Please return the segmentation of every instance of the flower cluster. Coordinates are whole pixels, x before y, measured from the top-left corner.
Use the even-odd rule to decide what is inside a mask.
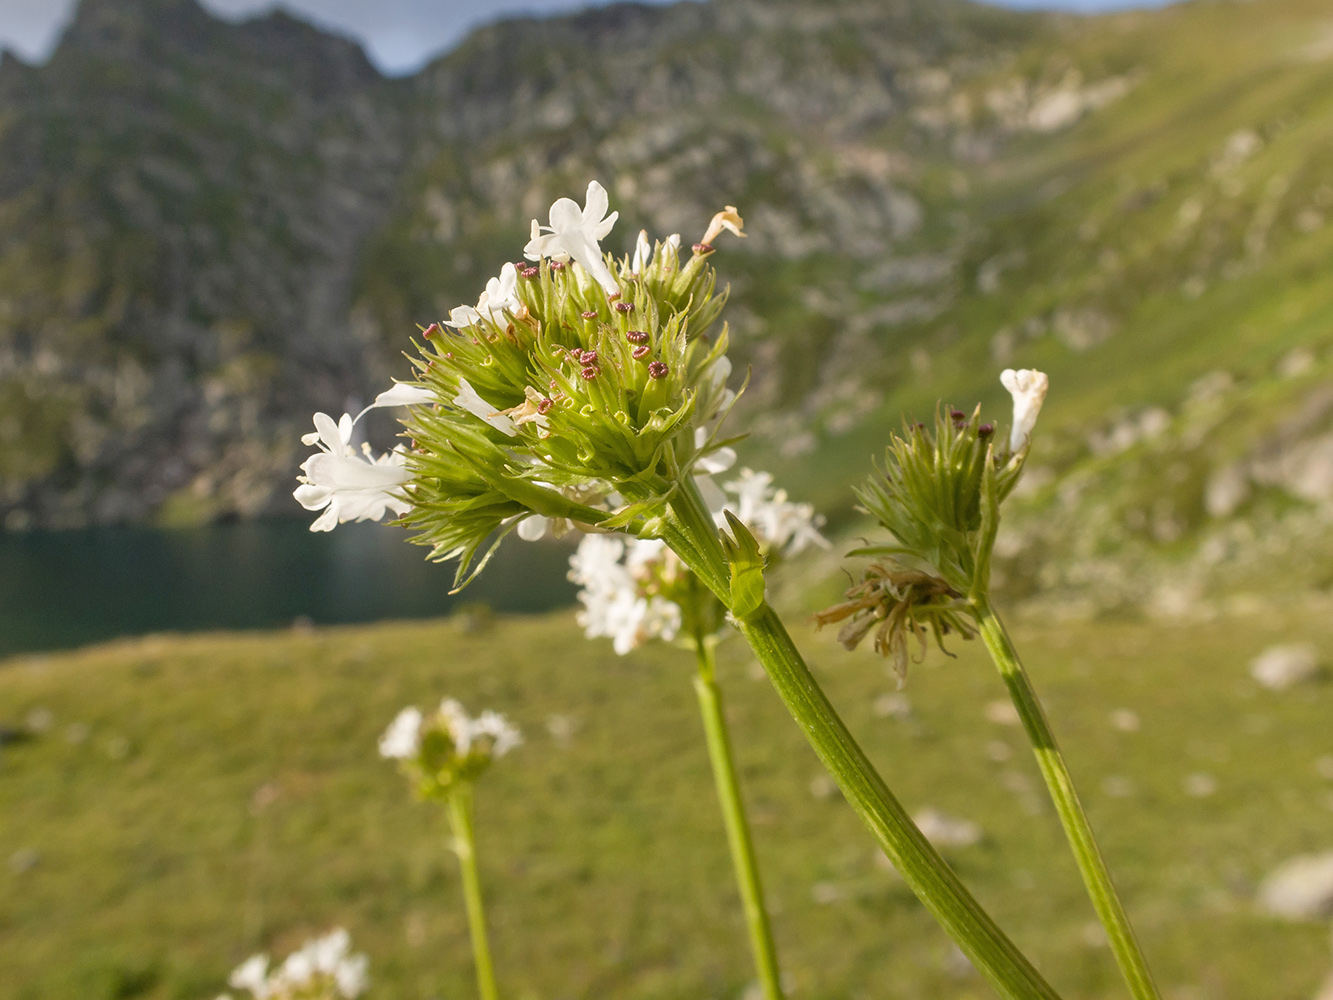
[[[234,970],[228,982],[234,988],[248,991],[255,1000],[348,1000],[361,995],[367,984],[367,958],[364,954],[349,955],[350,937],[346,930],[339,928],[320,938],[309,940],[278,967],[270,972],[268,955],[254,955]]]
[[[419,794],[424,798],[444,798],[462,783],[474,781],[494,759],[503,756],[522,742],[521,733],[503,716],[489,709],[472,719],[458,700],[444,699],[435,713],[426,717],[415,705],[404,708],[394,719],[379,740],[379,753],[384,758],[398,760],[406,773],[414,780]]]
[[[673,641],[686,623],[701,634],[712,634],[721,627],[725,609],[702,587],[674,553],[662,540],[588,533],[570,559],[569,579],[580,585],[579,599],[583,607],[578,620],[588,637],[611,637],[615,651],[621,656],[651,640]],[[742,469],[737,479],[719,488],[708,475],[696,476],[718,526],[725,525],[725,511],[730,510],[749,528],[770,561],[795,555],[811,545],[825,547],[829,544],[819,532],[822,521],[809,504],[792,503],[783,490],[774,490],[770,473]]]
[[[341,521],[382,517],[386,509],[420,532],[415,541],[429,546],[431,559],[459,559],[459,586],[485,564],[481,543],[516,528],[523,538],[537,537],[549,526],[607,524],[639,535],[644,524],[661,515],[685,476],[716,471],[729,451],[717,438],[719,424],[736,396],[724,385],[730,373],[726,328],[712,329],[727,296],[716,293],[710,241],[725,230],[742,236],[742,219],[731,205],[715,217],[702,240],[684,255],[678,234],[653,244],[640,232],[632,255],[615,259],[599,247],[616,221],[604,189],[593,181],[582,208],[566,197],[553,203],[545,226],[534,220],[524,260],[506,264],[473,305],[456,307],[446,322],[423,329],[414,363],[416,381],[396,387],[375,405],[409,405],[404,427],[411,446],[377,458],[349,447],[355,421],[317,417],[317,433],[307,439],[322,450],[307,460],[297,498],[307,509],[326,509],[315,526],[326,530]]]
[[[328,414],[314,414],[315,431],[302,437],[302,444],[318,446],[320,450],[302,464],[301,484],[293,494],[305,509],[325,511],[311,526],[311,531],[331,531],[338,523],[382,519],[387,510],[402,516],[409,508],[401,490],[412,478],[405,466],[405,452],[401,447],[376,457],[364,442],[359,453],[351,444],[356,425],[365,413],[374,408],[425,404],[433,398],[425,389],[405,384],[399,384],[383,393],[355,418],[345,412],[336,424]]]

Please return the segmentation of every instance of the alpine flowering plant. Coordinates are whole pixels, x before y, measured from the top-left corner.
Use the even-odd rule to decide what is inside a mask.
[[[268,956],[262,953],[252,956],[235,969],[229,978],[229,986],[248,992],[254,1000],[353,1000],[364,992],[368,984],[367,968],[369,959],[363,954],[349,954],[350,936],[345,929],[339,928],[321,937],[307,941],[278,967],[270,969]],[[219,1000],[231,1000],[225,993]]]
[[[445,698],[435,712],[426,717],[415,705],[400,710],[379,740],[380,756],[397,761],[420,799],[436,802],[446,806],[453,835],[451,846],[460,864],[480,1000],[497,1000],[498,992],[486,925],[474,827],[473,792],[476,781],[495,759],[503,756],[522,742],[521,732],[499,713],[487,709],[474,719],[457,700]]]
[[[521,733],[503,716],[489,709],[473,719],[459,701],[445,698],[434,713],[426,717],[415,705],[405,708],[395,717],[379,741],[380,756],[397,761],[413,782],[418,795],[426,799],[444,799],[462,784],[475,781],[495,760],[522,743]]]
[[[695,681],[760,980],[766,1000],[779,1000],[780,978],[729,743],[712,653],[718,631],[728,624],[747,642],[798,726],[896,870],[993,988],[1009,1000],[1054,1000],[1059,996],[980,904],[914,823],[830,702],[767,596],[766,577],[779,557],[819,538],[813,511],[788,501],[763,474],[745,472],[720,487],[712,480],[736,459],[721,429],[734,403],[724,303],[711,262],[721,233],[743,236],[742,217],[728,205],[686,251],[678,235],[654,242],[641,232],[631,253],[620,258],[601,249],[617,218],[604,188],[592,181],[582,205],[563,197],[552,205],[545,224],[535,219],[522,259],[507,263],[476,300],[422,330],[413,343],[413,379],[387,390],[372,406],[403,406],[404,443],[385,458],[351,448],[358,419],[318,417],[297,500],[322,513],[314,528],[394,513],[434,560],[458,560],[455,588],[467,585],[510,531],[529,539],[576,529],[586,535],[572,570],[583,587],[584,628],[611,637],[621,653],[650,638],[691,640],[699,665]],[[857,496],[893,537],[858,552],[877,559],[845,602],[822,618],[846,622],[841,639],[850,646],[874,630],[879,647],[901,662],[907,637],[981,634],[1016,700],[1114,950],[1139,1000],[1156,997],[1030,685],[989,601],[989,566],[1002,502],[1020,478],[1048,380],[1038,372],[1019,371],[1002,376],[1016,403],[1007,442],[974,411],[940,410],[932,427],[910,424],[889,443],[884,462]],[[476,775],[507,747],[500,727],[476,734],[465,714],[444,708],[429,719],[407,709],[387,732],[380,750],[400,761],[422,795],[448,804],[463,872],[481,994],[494,1000],[495,984],[485,940],[471,830],[471,794]]]
[[[552,206],[550,227],[534,236],[524,251],[535,262],[509,265],[475,309],[455,310],[450,330],[434,325],[423,330],[413,362],[419,386],[433,394],[433,405],[413,407],[403,425],[413,445],[404,458],[410,477],[400,494],[408,505],[401,522],[418,530],[433,559],[459,559],[457,585],[466,582],[483,541],[517,527],[526,538],[538,537],[550,522],[640,529],[660,515],[683,477],[726,443],[717,440],[717,426],[735,396],[728,390],[727,329],[713,330],[726,294],[715,294],[716,274],[707,262],[713,248],[698,243],[684,260],[672,238],[644,250],[645,236],[633,258],[603,255],[598,246],[615,216],[604,217],[606,191],[592,181],[582,213],[566,198]]]

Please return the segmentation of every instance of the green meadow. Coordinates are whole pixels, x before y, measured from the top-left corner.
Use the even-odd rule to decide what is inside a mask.
[[[465,998],[474,988],[460,888],[441,809],[411,801],[404,780],[376,754],[376,738],[400,706],[451,696],[511,715],[527,743],[495,766],[477,788],[480,849],[501,987],[510,998],[716,998],[741,996],[751,976],[742,913],[734,889],[684,651],[653,647],[620,659],[605,642],[584,640],[570,613],[510,618],[464,613],[434,621],[292,631],[150,637],[0,663],[0,719],[12,726],[0,762],[0,990],[7,999],[214,998],[234,965],[257,949],[282,955],[312,934],[343,924],[370,958],[374,998]],[[1310,998],[1332,964],[1327,923],[1281,923],[1255,909],[1256,882],[1290,855],[1333,848],[1333,684],[1315,683],[1274,694],[1249,679],[1248,662],[1268,644],[1300,637],[1333,655],[1333,618],[1321,604],[1182,625],[1135,621],[1041,625],[1017,619],[1015,629],[1166,997],[1178,1000]],[[959,646],[956,661],[932,653],[900,693],[880,662],[799,624],[795,634],[836,704],[909,810],[933,809],[980,826],[981,841],[944,850],[964,879],[1069,1000],[1120,997],[1122,988],[1020,730],[1005,719],[1002,685],[978,644]],[[722,645],[721,674],[792,997],[984,998],[990,994],[886,864],[737,639]]]

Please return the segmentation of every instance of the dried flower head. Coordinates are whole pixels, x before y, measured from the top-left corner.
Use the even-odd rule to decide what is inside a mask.
[[[900,684],[905,681],[909,659],[909,642],[914,638],[919,642],[921,657],[927,651],[927,637],[933,636],[938,647],[948,655],[943,643],[945,635],[956,634],[968,641],[977,634],[965,596],[939,577],[919,570],[906,570],[881,563],[872,563],[864,572],[861,582],[845,591],[846,600],[814,615],[818,627],[844,621],[837,640],[848,650],[855,649],[873,629],[875,650],[890,660]]]

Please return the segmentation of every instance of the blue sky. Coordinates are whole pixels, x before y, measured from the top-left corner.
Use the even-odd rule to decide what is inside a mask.
[[[552,14],[600,4],[584,0],[341,0],[284,0],[281,6],[306,19],[360,39],[374,62],[386,73],[410,72],[457,42],[473,27],[509,14]],[[0,46],[12,49],[30,61],[45,59],[77,0],[0,0]],[[1009,6],[1087,11],[1158,5],[1153,0],[1001,0]],[[205,6],[221,16],[240,19],[275,7],[273,0],[202,0]]]

